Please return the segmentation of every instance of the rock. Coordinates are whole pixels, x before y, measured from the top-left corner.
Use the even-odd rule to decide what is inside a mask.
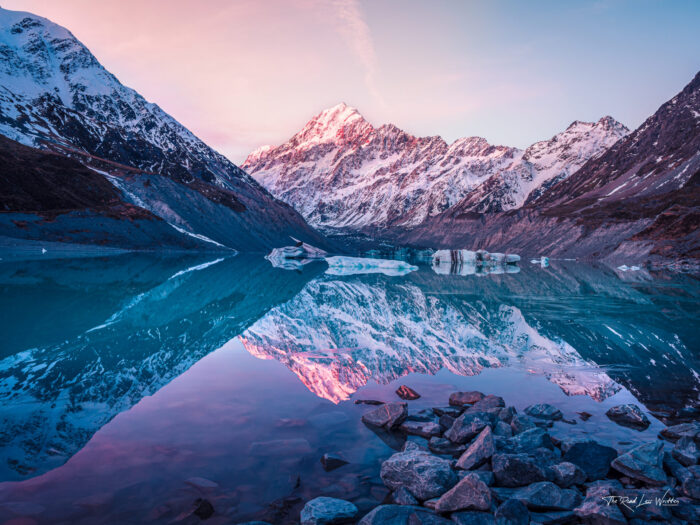
[[[586,421],[592,417],[592,414],[584,411],[582,412],[578,412],[578,414],[581,420]]]
[[[408,400],[415,400],[421,397],[416,391],[405,385],[401,385],[396,391],[396,393],[401,399]]]
[[[357,506],[347,501],[340,499],[328,497],[318,497],[306,503],[301,512],[301,525],[329,525],[346,523],[351,522],[358,512]]]
[[[619,456],[612,461],[611,466],[617,471],[634,479],[640,480],[647,484],[655,486],[660,486],[666,484],[667,479],[663,469],[663,443],[657,442],[644,444],[636,447],[626,453]]]
[[[362,417],[362,421],[368,425],[390,429],[398,427],[407,417],[407,403],[395,402],[397,403],[386,403],[369,412],[365,413]]]
[[[510,424],[512,431],[514,435],[532,429],[536,428],[536,426],[532,420],[527,416],[522,414],[514,416]]]
[[[345,465],[349,463],[339,456],[332,454],[326,453],[321,457],[320,461],[325,471],[329,472]]]
[[[400,487],[392,493],[392,501],[399,505],[418,505],[419,502],[416,499],[405,487]]]
[[[677,461],[672,455],[667,452],[665,452],[663,456],[663,465],[666,471],[670,473],[681,485],[686,481],[692,478],[692,475],[689,470]]]
[[[623,426],[640,430],[644,430],[649,427],[650,421],[637,405],[633,404],[625,404],[623,405],[618,405],[611,408],[606,412],[607,417],[618,424]]]
[[[690,523],[700,523],[700,505],[694,504],[692,500],[688,498],[680,497],[678,499],[678,505],[671,506],[671,513],[677,518]]]
[[[195,508],[193,514],[202,520],[206,520],[213,516],[215,512],[214,508],[211,503],[207,500],[202,498],[197,498],[194,503]]]
[[[449,397],[449,404],[453,406],[458,406],[471,405],[479,401],[484,397],[483,393],[475,391],[471,391],[467,392],[456,392],[452,393]]]
[[[432,410],[428,409],[424,409],[413,413],[409,413],[408,417],[407,415],[407,420],[412,421],[423,421],[421,422],[435,421],[435,415]]]
[[[573,511],[551,511],[547,512],[530,512],[530,524],[553,525],[566,525],[577,522],[576,516]]]
[[[552,449],[553,445],[549,435],[544,429],[534,428],[522,432],[513,436],[505,441],[501,448],[505,452],[514,454],[521,453],[528,453],[538,448],[547,448]]]
[[[458,417],[462,413],[464,409],[460,406],[448,406],[446,407],[433,407],[432,410],[438,417],[445,415],[447,415],[453,418]]]
[[[386,445],[395,450],[402,450],[406,443],[407,437],[405,433],[388,430],[382,427],[378,427],[371,425],[366,425],[368,429],[383,441]]]
[[[516,499],[508,499],[498,507],[494,515],[496,523],[496,525],[528,525],[530,521],[529,517],[529,513],[524,503]]]
[[[692,422],[688,423],[683,423],[665,428],[659,433],[662,437],[670,441],[674,442],[685,436],[692,438],[696,442],[700,441],[700,422]]]
[[[493,395],[487,395],[467,409],[466,411],[471,413],[475,413],[489,410],[490,409],[499,409],[505,407],[505,401],[500,397]]]
[[[371,511],[358,522],[358,525],[454,525],[454,523],[448,519],[435,515],[432,511],[424,507],[396,505],[380,505]]]
[[[442,432],[441,428],[439,424],[431,421],[430,422],[414,421],[406,421],[401,424],[399,428],[404,432],[411,435],[417,435],[429,439],[434,436],[439,436]]]
[[[672,517],[669,504],[663,504],[662,501],[671,498],[664,489],[648,490],[641,491],[635,488],[612,491],[610,494],[631,502],[636,499],[637,504],[628,504],[620,503],[618,506],[624,515],[629,519],[633,518],[643,520],[658,520],[666,523],[670,522]]]
[[[465,471],[461,470],[457,472],[457,473],[460,478],[461,479],[472,473],[476,475],[488,486],[492,486],[494,482],[494,477],[493,473],[489,470],[485,470]]]
[[[495,525],[495,519],[493,515],[487,512],[469,511],[464,511],[462,512],[458,512],[451,515],[452,522],[458,525]]]
[[[686,477],[680,488],[680,493],[696,500],[700,500],[700,465],[693,465],[686,469],[690,475]]]
[[[423,506],[424,506],[432,510],[435,510],[439,498],[433,498],[424,502],[423,501]]]
[[[554,448],[545,448],[542,447],[535,449],[528,454],[543,467],[548,466],[552,466],[561,462],[561,453],[558,449]]]
[[[591,484],[586,492],[586,496],[581,505],[574,510],[575,515],[584,523],[592,525],[626,525],[627,521],[620,509],[609,499],[605,499],[611,495],[611,488],[620,486],[618,481],[603,480]]]
[[[575,442],[569,446],[562,446],[562,452],[564,450],[563,461],[569,462],[575,464],[585,472],[588,480],[592,481],[604,478],[607,474],[610,468],[610,464],[617,456],[617,451],[610,447],[602,445],[592,440]]]
[[[382,463],[380,475],[385,485],[393,491],[402,486],[409,490],[411,494],[421,502],[441,495],[454,486],[457,482],[457,477],[451,468],[451,462],[420,450],[408,450],[393,455]]]
[[[477,475],[469,474],[460,481],[455,486],[440,497],[435,507],[438,512],[452,512],[462,510],[476,510],[487,511],[491,506],[491,493],[488,487]]]
[[[544,403],[542,404],[537,404],[529,406],[525,409],[525,413],[532,417],[541,419],[554,421],[562,419],[563,415],[561,411],[557,408],[549,404]]]
[[[443,414],[443,415],[439,417],[439,424],[441,428],[445,431],[450,429],[454,423],[454,422],[456,418],[453,417],[447,414]]]
[[[461,455],[466,449],[466,445],[456,444],[445,438],[437,437],[431,437],[428,443],[428,446],[431,451],[437,454],[443,454],[455,456]]]
[[[582,498],[577,491],[570,489],[563,489],[551,482],[546,481],[531,484],[531,485],[519,490],[515,493],[514,498],[518,499],[524,502],[529,509],[538,511],[557,510],[571,510],[581,503]]]
[[[513,432],[511,426],[507,423],[503,421],[498,421],[495,426],[493,431],[494,435],[508,438],[513,436]]]
[[[452,442],[461,444],[471,440],[483,430],[487,426],[494,424],[495,416],[484,412],[470,413],[465,413],[456,418],[450,429],[445,432],[445,437],[451,440]]]
[[[503,422],[509,424],[515,416],[517,412],[515,408],[511,406],[502,408],[498,411],[498,419]]]
[[[418,443],[413,441],[406,441],[401,451],[403,452],[412,451],[418,451],[427,452],[428,450],[426,447],[422,446]]]
[[[699,455],[698,447],[692,437],[684,436],[677,440],[671,453],[674,458],[680,463],[685,466],[691,466],[698,463]]]
[[[491,428],[487,426],[481,432],[473,442],[469,446],[466,451],[462,454],[457,462],[456,467],[460,469],[467,470],[475,469],[480,466],[491,458],[495,451]]]
[[[549,469],[553,476],[553,481],[562,488],[567,488],[573,485],[578,485],[582,484],[586,481],[587,475],[581,468],[574,464],[569,462],[561,462],[549,468]]]
[[[572,419],[563,418],[562,417],[561,422],[571,425],[576,425],[578,424],[576,420]]]
[[[524,454],[495,454],[492,458],[492,464],[495,480],[497,485],[505,487],[517,487],[547,480],[545,470],[540,466],[530,457]]]
[[[353,402],[356,404],[378,405],[382,405],[386,403],[385,402],[377,400],[367,399],[357,399]]]

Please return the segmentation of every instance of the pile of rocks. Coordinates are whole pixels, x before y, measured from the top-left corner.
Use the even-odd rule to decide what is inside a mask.
[[[391,434],[418,436],[425,441],[407,440],[401,451],[392,455],[381,466],[381,479],[391,492],[386,501],[359,519],[358,510],[351,502],[333,498],[317,498],[307,503],[300,518],[303,525],[354,523],[369,525],[527,524],[532,523],[553,524],[576,523],[615,524],[656,522],[675,523],[700,523],[700,467],[698,463],[698,444],[700,440],[700,423],[692,422],[666,428],[659,436],[675,444],[665,447],[662,440],[640,445],[621,453],[616,449],[589,439],[556,439],[546,431],[556,421],[565,421],[560,410],[548,404],[532,405],[520,414],[500,397],[476,392],[454,392],[446,405],[409,414],[406,402],[380,404],[363,415],[362,421],[373,430]],[[641,428],[647,424],[645,416],[632,404],[610,411],[608,418]]]

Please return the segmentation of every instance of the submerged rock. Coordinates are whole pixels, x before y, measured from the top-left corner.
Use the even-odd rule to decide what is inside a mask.
[[[371,511],[358,522],[358,525],[455,525],[451,520],[438,516],[432,511],[424,507],[415,506],[393,505],[380,505]]]
[[[322,456],[320,461],[325,471],[329,472],[345,465],[349,463],[339,456],[332,454],[327,453]]]
[[[451,489],[441,496],[437,502],[435,507],[438,512],[451,512],[461,510],[488,510],[491,506],[491,495],[489,487],[475,474],[468,474]]]
[[[405,487],[418,500],[423,501],[440,496],[456,484],[458,479],[451,467],[450,462],[425,451],[412,449],[395,454],[382,463],[380,475],[382,480],[389,489],[396,490],[400,487]]]
[[[356,516],[358,512],[357,506],[347,501],[340,499],[328,497],[318,497],[306,503],[301,512],[301,525],[333,525],[351,522]]]
[[[606,413],[607,417],[620,425],[639,430],[644,430],[649,427],[650,421],[638,406],[634,404],[625,404],[612,407]]]
[[[562,419],[563,415],[561,411],[557,408],[549,404],[543,403],[545,404],[537,404],[529,406],[525,409],[525,413],[532,417],[547,420],[558,420]]]
[[[617,457],[617,452],[614,448],[602,445],[597,442],[592,440],[586,441],[579,441],[567,446],[562,459],[567,462],[573,463],[582,469],[586,474],[589,481],[599,480],[605,477],[609,471],[611,462]]]
[[[421,397],[416,391],[405,385],[401,385],[396,391],[396,393],[401,399],[408,400],[415,400]]]
[[[362,421],[367,424],[377,427],[383,427],[389,429],[398,427],[407,417],[407,403],[395,402],[397,403],[386,403],[369,412],[365,413],[362,417]]]
[[[611,465],[614,469],[631,478],[639,480],[647,484],[660,486],[665,484],[667,481],[663,468],[663,443],[659,442],[654,442],[641,445],[634,448],[628,452],[619,456],[612,461]]]
[[[495,451],[494,443],[491,428],[487,426],[481,432],[473,442],[469,446],[466,451],[462,454],[457,462],[456,467],[465,470],[469,470],[474,469],[480,466],[491,458]]]

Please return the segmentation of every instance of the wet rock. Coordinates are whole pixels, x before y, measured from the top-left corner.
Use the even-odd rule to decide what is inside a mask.
[[[511,426],[507,423],[503,421],[498,421],[495,426],[493,431],[494,435],[503,437],[508,438],[512,437],[513,433]]]
[[[462,454],[457,462],[456,467],[460,469],[467,470],[475,469],[483,464],[491,458],[495,451],[491,428],[487,426],[481,432],[473,442],[469,446],[466,451]]]
[[[382,463],[380,475],[385,485],[392,490],[396,490],[400,487],[404,487],[421,502],[441,495],[454,486],[457,482],[457,476],[451,468],[450,462],[421,450],[408,450],[393,455]]]
[[[452,522],[458,525],[495,525],[495,518],[491,513],[475,511],[464,511],[453,513],[451,516]]]
[[[617,505],[612,504],[608,504],[605,498],[610,495],[610,487],[602,486],[589,487],[583,502],[578,507],[573,510],[575,514],[583,523],[593,525],[627,525],[627,520]]]
[[[493,395],[487,395],[467,409],[466,412],[475,413],[485,411],[492,409],[499,409],[505,407],[505,401],[501,397]]]
[[[386,445],[395,450],[402,450],[406,443],[407,435],[404,433],[388,430],[382,427],[376,427],[372,425],[366,425],[368,429],[383,441]]]
[[[193,514],[202,520],[206,520],[213,516],[215,512],[213,505],[207,500],[202,498],[197,498],[194,503],[195,510],[194,508]]]
[[[437,454],[442,454],[456,456],[461,455],[466,449],[466,445],[460,444],[456,444],[445,438],[437,437],[431,437],[428,443],[428,446],[431,451]]]
[[[441,428],[439,424],[431,421],[427,422],[417,421],[406,421],[401,424],[399,428],[404,432],[411,435],[417,435],[429,439],[434,436],[439,436],[442,432]]]
[[[561,411],[557,408],[549,404],[543,403],[529,406],[525,409],[525,413],[532,417],[541,419],[554,421],[562,419],[563,415]]]
[[[368,399],[357,399],[353,402],[356,404],[377,405],[382,405],[386,403],[383,401]]]
[[[573,485],[578,485],[582,484],[586,481],[587,475],[581,468],[574,464],[569,462],[564,462],[551,466],[549,469],[552,474],[554,482],[562,488],[567,488]]]
[[[497,485],[505,487],[517,487],[547,480],[545,470],[530,457],[524,454],[495,454],[492,458],[492,464],[495,480]]]
[[[544,429],[534,428],[519,433],[508,439],[502,445],[501,450],[505,452],[514,454],[521,453],[528,453],[533,451],[538,448],[547,448],[552,449],[553,445],[549,435]]]
[[[479,510],[483,511],[488,510],[491,506],[491,495],[489,487],[475,474],[469,474],[459,481],[455,486],[440,497],[435,507],[438,512],[452,512],[462,510]]]
[[[529,509],[538,511],[557,510],[571,510],[580,504],[582,499],[580,495],[577,491],[570,489],[563,489],[551,482],[545,481],[532,484],[517,491],[514,497],[524,502]]]
[[[621,503],[618,506],[624,515],[629,519],[633,518],[643,520],[658,520],[668,523],[672,517],[669,505],[669,497],[664,489],[646,490],[641,491],[636,489],[627,489],[610,492],[612,495],[630,502],[636,501],[636,503],[631,503],[627,504]],[[665,499],[668,503],[666,504],[662,503]]]
[[[396,393],[401,399],[408,400],[415,400],[421,397],[416,391],[405,385],[401,385],[396,391]]]
[[[503,422],[509,424],[515,416],[517,412],[515,408],[511,406],[507,407],[501,408],[498,413],[498,419]]]
[[[400,487],[392,493],[392,500],[395,504],[402,505],[418,505],[419,503],[413,495],[404,487]]]
[[[455,392],[450,395],[449,400],[449,404],[453,406],[458,406],[471,405],[479,401],[484,397],[483,393],[475,391],[471,391],[467,392]]]
[[[532,429],[536,428],[536,426],[529,416],[521,414],[513,417],[513,418],[510,424],[512,431],[514,435]]]
[[[692,438],[696,442],[700,441],[700,422],[692,422],[688,423],[683,423],[665,428],[660,433],[661,436],[670,441],[674,442],[685,436]]]
[[[424,507],[396,505],[382,505],[375,508],[359,521],[357,525],[455,525],[449,519],[438,516],[432,511]]]
[[[529,513],[524,503],[516,499],[509,499],[498,507],[494,515],[496,523],[496,525],[528,525],[530,521],[529,518]]]
[[[640,430],[645,430],[650,425],[650,421],[638,406],[634,404],[625,404],[623,405],[618,405],[611,408],[606,412],[607,417],[618,424],[623,426]]]
[[[432,410],[428,409],[424,409],[413,413],[409,413],[408,417],[407,415],[407,420],[412,421],[419,421],[426,422],[435,420],[435,415]]]
[[[566,525],[578,522],[577,519],[573,511],[551,511],[547,512],[530,512],[530,524],[553,525]]]
[[[447,415],[453,418],[458,417],[462,413],[464,409],[460,406],[448,406],[446,407],[433,407],[432,410],[438,417],[445,415]]]
[[[592,414],[584,411],[582,412],[578,412],[578,414],[581,420],[586,421],[592,417]]]
[[[392,429],[397,427],[407,418],[407,403],[389,403],[382,405],[371,411],[366,413],[362,416],[362,420],[365,424],[377,427],[382,427],[388,429]]]
[[[301,525],[333,525],[351,522],[355,518],[358,513],[357,507],[353,504],[347,501],[340,499],[328,497],[318,497],[306,503],[301,512]]]
[[[691,466],[698,463],[699,455],[698,447],[693,439],[688,436],[684,436],[677,440],[671,453],[674,458],[680,463],[685,466]]]
[[[621,455],[612,461],[611,465],[614,469],[631,478],[639,480],[647,484],[657,486],[664,485],[667,481],[663,468],[663,444],[660,442],[642,444],[634,448],[626,453]]]
[[[617,451],[610,447],[602,445],[597,442],[592,440],[586,441],[579,441],[567,446],[562,446],[562,451],[565,451],[562,460],[575,464],[585,472],[588,480],[592,481],[604,478],[609,471],[611,462],[617,457]]]
[[[469,441],[479,434],[485,427],[493,425],[495,421],[495,416],[484,412],[470,413],[465,412],[456,419],[451,427],[445,433],[445,437],[455,443],[463,444]]]
[[[345,465],[349,463],[338,455],[326,453],[321,457],[320,461],[325,471],[329,472]]]

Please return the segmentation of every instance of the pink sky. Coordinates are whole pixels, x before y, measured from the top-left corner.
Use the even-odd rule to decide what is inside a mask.
[[[70,29],[119,80],[166,110],[212,146],[239,164],[254,147],[284,142],[318,111],[342,101],[356,107],[373,124],[391,122],[417,135],[442,135],[448,142],[462,136],[481,135],[493,142],[523,147],[561,131],[573,120],[596,120],[607,113],[633,128],[692,78],[700,51],[694,32],[697,10],[679,5],[654,14],[655,2],[579,3],[541,2],[536,10],[517,2],[430,2],[382,0],[363,2],[352,0],[194,1],[178,0],[2,0],[3,8],[29,11],[48,18]],[[675,60],[667,60],[672,48]]]

